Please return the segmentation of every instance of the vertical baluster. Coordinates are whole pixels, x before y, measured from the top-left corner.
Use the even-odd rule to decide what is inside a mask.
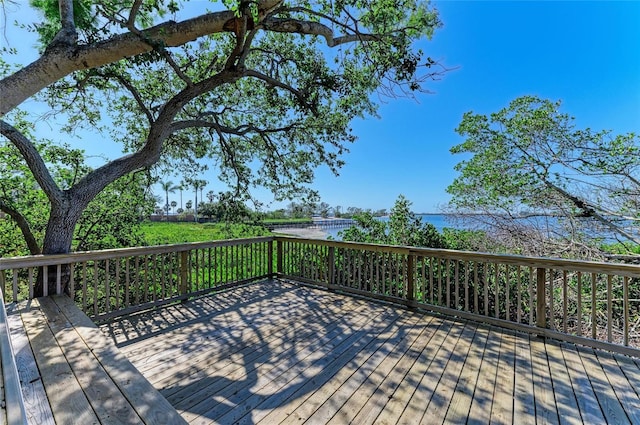
[[[582,293],[582,273],[578,271],[577,276],[577,325],[578,327],[577,332],[578,336],[582,336],[583,332],[582,331]]]
[[[427,257],[420,257],[420,284],[421,292],[422,296],[419,301],[425,303],[427,302],[427,292],[429,289],[427,286],[426,271],[427,261]]]
[[[546,269],[542,268],[537,268],[536,291],[536,326],[542,328],[546,328],[547,323],[546,320],[545,289],[546,285]],[[553,270],[550,270],[549,277],[550,275],[550,280],[553,280]]]
[[[467,260],[466,259],[464,263],[463,261],[464,285],[464,311],[469,312],[469,261]]]
[[[94,271],[93,280],[93,313],[94,317],[98,316],[99,312],[98,303],[98,261],[94,259],[93,266],[93,273]]]
[[[529,290],[529,325],[532,326],[534,325],[534,314],[533,301],[534,297],[533,292],[534,287],[533,282],[534,282],[533,275],[533,267],[529,266],[529,280],[528,284]]]
[[[592,338],[596,340],[597,332],[597,328],[596,295],[596,291],[597,287],[596,286],[597,274],[592,272],[591,277],[591,308],[592,334]]]
[[[555,287],[554,283],[555,281],[555,272],[553,269],[549,269],[549,306],[550,314],[549,312],[550,318],[550,328],[554,330],[556,329],[556,319],[554,303],[555,293],[554,289]]]
[[[478,314],[482,314],[479,306],[479,296],[480,286],[478,268],[479,266],[477,261],[473,262],[474,284],[474,313]]]
[[[455,306],[454,305],[455,310],[460,308],[459,297],[459,266],[460,262],[459,260],[455,260],[454,281],[455,281],[454,286],[454,300]]]
[[[430,303],[434,305],[434,271],[434,262],[435,258],[433,257],[429,257],[429,275],[430,299]]]
[[[500,269],[500,264],[495,262],[494,267],[494,277],[495,299],[495,305],[494,314],[495,318],[499,318],[500,312],[499,294],[500,292],[500,275],[499,277]]]
[[[438,273],[437,286],[437,301],[438,305],[442,306],[442,281],[443,269],[442,265],[443,259],[439,258],[437,258],[437,269]]]
[[[202,286],[205,288],[210,288],[210,287],[207,276],[207,271],[209,267],[209,265],[206,260],[206,253],[204,249],[201,250],[202,256]]]
[[[4,298],[6,295],[8,291],[6,291],[6,271],[4,270],[0,270],[0,285],[1,293],[3,294],[3,298],[1,301],[4,303],[8,302],[8,300]],[[16,295],[17,291],[12,291],[13,301],[16,302]],[[16,269],[12,269],[13,276],[14,275],[16,274]]]
[[[140,257],[136,255],[135,260],[135,286],[134,290],[135,292],[135,296],[134,300],[136,306],[140,304],[141,292],[143,288],[142,287],[140,276]]]
[[[143,285],[144,283],[143,302],[147,303],[149,300],[150,279],[149,264],[149,256],[145,254],[144,259],[144,276]]]
[[[56,267],[56,295],[61,295],[62,293],[62,284],[61,277],[62,279],[61,272],[62,266],[63,265],[59,264]]]
[[[179,294],[178,273],[179,269],[174,271],[174,264],[177,265],[178,263],[178,252],[172,252],[168,254],[169,263],[168,270],[168,275],[169,279],[168,283],[169,291],[169,296],[174,296]],[[175,273],[175,279],[173,278]]]
[[[157,254],[152,254],[150,258],[151,265],[150,278],[150,286],[151,294],[150,301],[152,300],[154,304],[158,301],[158,271],[159,273],[158,264],[158,259]]]
[[[381,268],[384,263],[384,253],[378,252],[376,254],[375,275],[376,289],[377,293],[381,293],[383,284],[382,283],[380,273]]]
[[[75,266],[76,264],[77,263],[73,262],[69,264],[69,271],[70,275],[69,282],[69,296],[73,302],[74,300],[75,302]]]
[[[34,297],[34,269],[29,267],[28,272],[28,283],[29,299],[33,299]]]
[[[87,291],[88,284],[87,279],[87,268],[88,266],[86,261],[85,261],[81,264],[83,264],[82,279],[82,298],[83,312],[88,313],[88,305],[87,300],[88,296]]]
[[[191,254],[193,257],[192,267],[195,269],[190,271],[194,277],[194,282],[195,286],[194,288],[195,292],[199,291],[200,289],[199,263],[199,251],[198,249],[194,249]]]
[[[451,308],[451,292],[450,294],[451,282],[450,274],[451,260],[449,259],[443,259],[443,261],[445,265],[444,271],[446,274],[446,306],[447,308]]]
[[[18,295],[18,274],[19,274],[17,269],[13,269],[12,272],[12,292],[13,302],[17,302],[20,301]],[[0,270],[0,275],[1,283],[3,291],[4,293],[5,285],[5,272],[3,269],[1,272]]]
[[[484,301],[484,314],[485,316],[489,316],[489,290],[488,292],[489,286],[489,264],[487,263],[483,263],[483,272],[484,279],[483,279]]]
[[[629,276],[624,276],[623,281],[623,343],[625,346],[629,346],[629,333],[630,321],[629,312],[630,308],[629,303]]]
[[[125,257],[124,259],[125,263],[125,294],[124,303],[125,303],[124,307],[126,308],[130,306],[130,288],[131,282],[130,275],[131,271],[129,257]]]
[[[208,248],[207,249],[207,254],[208,262],[207,266],[208,274],[208,287],[213,289],[214,285],[214,281],[215,279],[212,280],[212,272],[214,271],[213,267],[212,256],[212,252],[211,254],[212,248],[210,247]]]
[[[613,310],[612,297],[613,288],[612,290],[612,281],[613,275],[607,275],[607,341],[612,343],[612,314]]]
[[[120,267],[121,259],[116,257],[115,262],[115,279],[114,283],[115,297],[115,306],[116,310],[120,310],[120,301],[121,297],[120,292]]]
[[[225,273],[224,284],[229,283],[230,262],[229,257],[229,246],[227,245],[224,250],[224,263]]]
[[[105,287],[105,312],[108,313],[110,312],[110,289],[109,268],[109,259],[105,259],[105,275],[104,279]]]
[[[166,269],[166,258],[167,254],[162,253],[164,254],[160,254],[160,273],[161,287],[160,298],[162,299],[166,299],[167,297],[167,289],[166,272],[165,267]]]
[[[505,264],[505,272],[504,276],[505,276],[504,280],[505,284],[505,320],[512,321],[511,313],[510,284],[510,266],[507,264]]]
[[[563,289],[562,287],[563,293],[563,332],[567,334],[567,327],[568,303],[568,299],[567,276],[567,271],[563,269]]]
[[[522,270],[522,266],[517,266],[516,275],[516,282],[517,304],[517,322],[521,324],[522,318],[522,301],[521,286]]]
[[[40,269],[42,270],[43,280],[43,296],[48,296],[48,267],[46,266],[44,266]]]

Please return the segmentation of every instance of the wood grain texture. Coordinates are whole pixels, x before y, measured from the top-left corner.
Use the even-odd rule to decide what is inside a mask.
[[[123,350],[190,423],[207,424],[225,423],[270,425],[283,423],[330,424],[358,423],[393,424],[487,423],[524,424],[552,422],[594,424],[624,415],[622,423],[636,421],[636,413],[624,407],[635,408],[639,395],[634,385],[640,377],[640,367],[632,358],[557,342],[490,325],[374,302],[366,298],[342,295],[291,282],[274,281],[257,283],[102,326],[103,331],[118,340]],[[603,413],[605,395],[618,401],[615,415]],[[599,370],[589,372],[594,361]]]

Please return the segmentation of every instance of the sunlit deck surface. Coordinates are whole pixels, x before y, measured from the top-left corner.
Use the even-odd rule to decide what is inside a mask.
[[[640,360],[495,327],[333,293],[291,283],[268,281],[244,286],[193,301],[119,319],[100,326],[138,369],[188,422],[231,424],[324,423],[346,424],[535,423],[640,424]]]

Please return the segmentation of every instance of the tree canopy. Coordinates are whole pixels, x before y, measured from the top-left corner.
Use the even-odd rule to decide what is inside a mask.
[[[358,213],[352,217],[356,224],[338,233],[344,241],[393,245],[438,248],[448,248],[445,238],[438,231],[433,224],[423,221],[410,210],[412,203],[401,194],[391,209],[388,220],[384,221],[377,218],[369,211]]]
[[[464,142],[452,148],[451,153],[471,155],[455,167],[460,174],[447,189],[452,197],[451,206],[460,213],[483,213],[469,217],[485,221],[484,225],[510,239],[511,250],[540,255],[590,256],[602,241],[617,242],[628,252],[632,252],[640,243],[640,138],[633,133],[617,135],[610,131],[597,131],[577,128],[572,117],[560,110],[561,103],[532,96],[524,96],[513,101],[505,108],[488,116],[471,112],[466,113],[456,131],[465,138]]]
[[[356,139],[349,125],[354,118],[376,114],[376,96],[399,96],[423,89],[423,84],[443,69],[414,46],[419,39],[429,37],[440,24],[437,11],[422,0],[322,0],[317,2],[268,0],[253,2],[226,1],[208,4],[214,10],[183,18],[191,2],[168,0],[32,0],[32,5],[43,11],[41,22],[17,22],[38,32],[41,44],[37,60],[14,71],[6,62],[0,63],[3,77],[0,81],[0,135],[18,151],[20,160],[7,166],[26,167],[51,206],[40,250],[45,254],[69,252],[76,224],[91,201],[109,185],[128,174],[162,164],[187,167],[202,159],[220,170],[220,177],[238,198],[245,196],[253,186],[265,186],[281,199],[307,193],[315,168],[324,164],[337,173],[348,144]],[[31,97],[47,103],[50,115],[65,114],[67,132],[94,130],[100,139],[106,137],[121,143],[125,154],[83,174],[66,187],[54,176],[44,151],[50,144],[36,140],[24,129],[21,105]],[[15,210],[9,215],[29,229],[33,225],[26,210]],[[0,208],[7,213],[7,198],[0,198]]]

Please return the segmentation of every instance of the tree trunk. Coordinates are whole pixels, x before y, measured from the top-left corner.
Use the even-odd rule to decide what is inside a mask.
[[[44,239],[42,253],[44,255],[67,254],[71,249],[75,227],[86,205],[72,202],[67,201],[52,205],[51,211]],[[49,295],[57,293],[57,286],[58,266],[50,266],[40,270],[34,290],[34,296],[39,297],[44,295],[44,275],[45,269],[47,276],[47,292]],[[69,293],[70,271],[69,265],[62,265],[61,270],[61,289],[63,293]]]

